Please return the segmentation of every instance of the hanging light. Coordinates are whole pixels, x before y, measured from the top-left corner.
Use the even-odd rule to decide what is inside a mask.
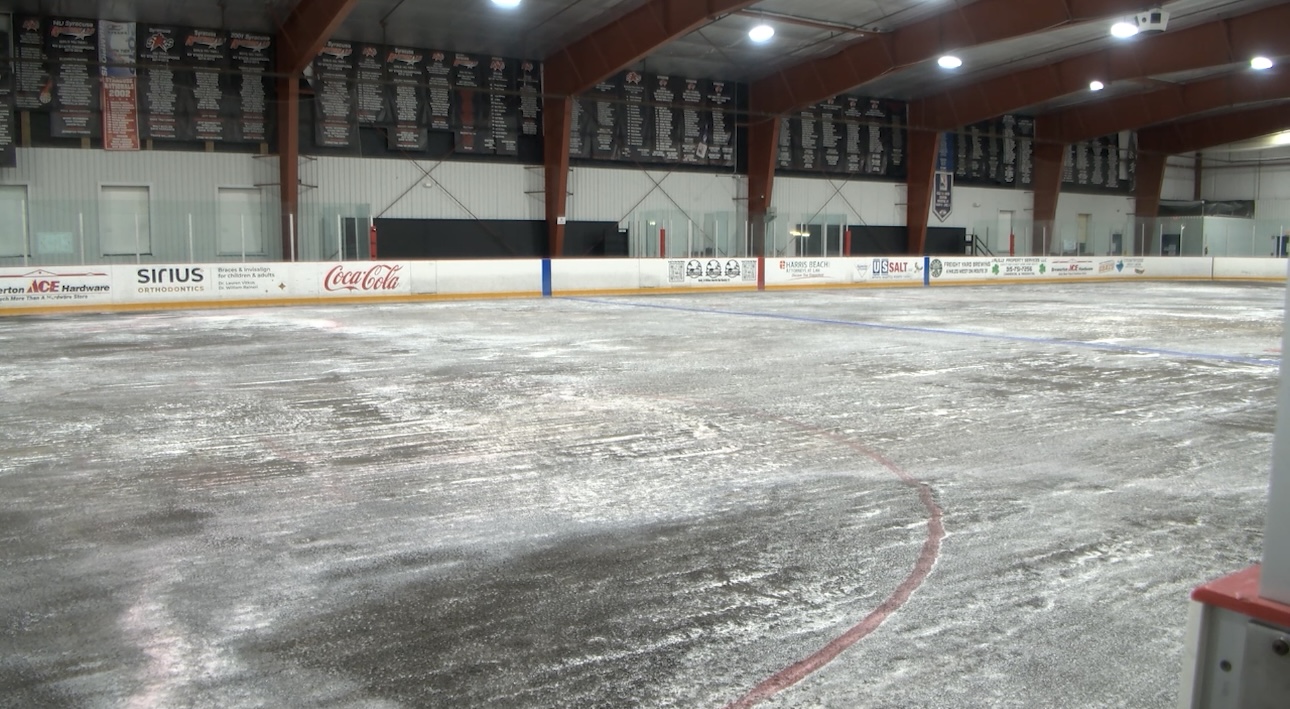
[[[1267,57],[1262,56],[1258,56],[1253,58],[1250,63],[1253,70],[1268,70],[1274,66],[1273,60]]]
[[[956,69],[962,66],[963,62],[959,57],[952,55],[943,55],[938,60],[938,65],[945,69]]]
[[[1105,84],[1101,81],[1097,80],[1092,80],[1089,85],[1089,89],[1094,92],[1103,90],[1105,88]]]
[[[748,33],[749,38],[753,41],[759,43],[763,43],[768,41],[774,36],[775,32],[774,28],[768,24],[762,23],[751,28]]]
[[[1120,20],[1113,24],[1110,31],[1115,38],[1126,39],[1135,36],[1139,33],[1139,29],[1136,18],[1131,17]]]

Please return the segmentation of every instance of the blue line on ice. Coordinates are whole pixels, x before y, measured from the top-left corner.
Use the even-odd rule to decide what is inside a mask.
[[[1062,339],[986,333],[949,329],[894,325],[811,317],[807,316],[734,310],[710,309],[623,301],[573,297],[564,300],[604,305],[612,305],[683,312],[781,320],[814,324],[833,325],[910,333],[943,335],[1047,345],[1053,345],[1102,351],[1142,354],[1152,354],[1170,357],[1206,360],[1260,366],[1279,367],[1281,358],[1266,358],[1175,350],[1142,346],[1089,342]]]

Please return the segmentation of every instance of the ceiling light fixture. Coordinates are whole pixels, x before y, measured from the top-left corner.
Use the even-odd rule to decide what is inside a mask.
[[[1290,145],[1290,131],[1286,131],[1275,135],[1272,139],[1272,143],[1277,146]]]
[[[938,65],[945,69],[956,69],[962,66],[963,62],[959,57],[952,55],[944,55],[938,59]]]
[[[1274,66],[1273,60],[1267,57],[1261,56],[1257,56],[1252,59],[1250,63],[1252,69],[1261,71],[1269,69]]]
[[[748,35],[751,40],[758,43],[763,43],[768,41],[774,36],[775,32],[774,28],[768,24],[762,23],[749,30]]]
[[[1105,88],[1105,84],[1098,80],[1092,80],[1089,85],[1089,89],[1094,92],[1103,90]]]
[[[522,0],[491,0],[494,4],[500,7],[507,8],[514,8],[519,6]]]
[[[1137,21],[1135,17],[1128,17],[1120,20],[1113,24],[1110,31],[1113,37],[1125,39],[1135,36],[1139,33],[1139,29]]]

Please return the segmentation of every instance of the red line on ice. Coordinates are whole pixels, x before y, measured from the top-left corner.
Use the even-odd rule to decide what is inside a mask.
[[[918,488],[920,500],[928,514],[927,537],[912,571],[888,598],[860,622],[813,654],[779,671],[760,683],[745,695],[727,705],[725,709],[747,709],[796,684],[826,665],[856,643],[874,631],[903,606],[928,577],[938,559],[941,543],[945,535],[942,510],[936,502],[929,487],[877,452],[833,434],[823,433],[827,437],[862,453],[885,467],[907,485]]]

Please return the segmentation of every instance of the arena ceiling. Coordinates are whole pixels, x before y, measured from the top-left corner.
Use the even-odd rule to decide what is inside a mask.
[[[15,0],[8,5],[13,11],[229,28],[281,33],[295,14],[308,14],[312,6],[336,7],[334,38],[555,60],[549,67],[579,76],[554,86],[580,91],[594,75],[629,68],[686,76],[750,82],[755,110],[778,115],[843,91],[911,101],[911,125],[949,129],[1011,111],[1058,116],[1064,129],[1053,138],[1073,138],[1088,108],[1108,103],[1130,113],[1115,128],[1139,128],[1290,100],[1282,67],[1250,79],[1249,57],[1256,53],[1290,63],[1290,2],[1271,0],[1182,0],[1157,4],[1139,0],[525,0],[510,10],[486,0],[230,0],[179,3],[168,0]],[[1108,34],[1112,20],[1158,6],[1170,12],[1167,32],[1120,41]],[[760,22],[774,26],[775,37],[762,45],[751,41],[747,31]],[[949,51],[962,58],[963,66],[950,72],[938,66],[935,58]],[[1103,91],[1087,90],[1092,78],[1105,83]]]

